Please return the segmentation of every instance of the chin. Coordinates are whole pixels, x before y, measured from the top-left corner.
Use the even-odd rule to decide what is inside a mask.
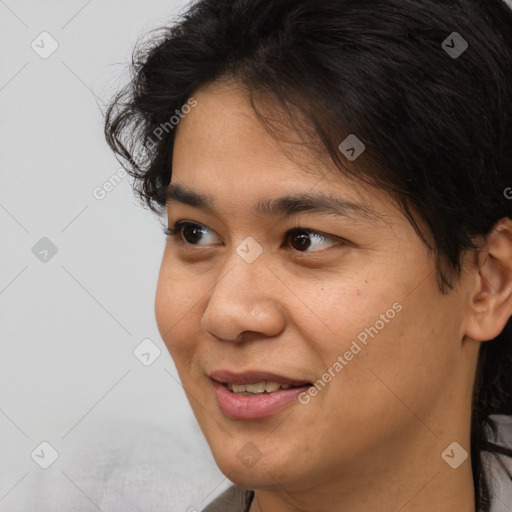
[[[264,455],[258,460],[254,459],[253,461],[248,460],[244,464],[243,455],[239,457],[237,451],[220,454],[212,452],[216,463],[222,473],[235,484],[242,488],[250,490],[268,490],[283,485],[288,485],[295,481],[300,476],[289,473],[296,468],[285,460],[270,460]]]
[[[269,490],[273,489],[277,486],[281,487],[280,481],[273,477],[265,471],[256,471],[255,468],[251,469],[246,469],[243,471],[236,468],[232,468],[231,472],[227,473],[222,471],[227,478],[239,487],[248,490]]]

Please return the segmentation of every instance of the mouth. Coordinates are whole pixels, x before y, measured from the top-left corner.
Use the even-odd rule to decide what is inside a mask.
[[[248,384],[241,384],[221,383],[231,392],[244,396],[255,396],[274,393],[280,390],[287,390],[312,385],[308,384],[297,386],[286,384],[281,384],[277,382],[265,381],[256,383]]]
[[[248,371],[241,373],[236,373],[229,370],[218,370],[210,373],[210,378],[215,381],[226,386],[228,390],[237,393],[244,393],[257,394],[272,393],[281,389],[285,390],[298,387],[311,386],[311,382],[264,371]]]
[[[235,373],[228,371],[217,371],[210,374],[218,405],[225,416],[232,419],[252,420],[271,416],[281,411],[285,406],[298,401],[297,398],[313,384],[309,382],[266,372],[255,372]]]

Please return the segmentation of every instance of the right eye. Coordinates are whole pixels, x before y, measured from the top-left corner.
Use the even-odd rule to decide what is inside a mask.
[[[175,241],[189,245],[207,245],[198,243],[203,235],[207,235],[213,232],[204,226],[203,225],[186,221],[177,222],[171,227],[164,229],[164,233]],[[209,236],[213,238],[213,235]]]

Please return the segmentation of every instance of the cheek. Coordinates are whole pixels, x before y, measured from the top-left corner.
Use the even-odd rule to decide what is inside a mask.
[[[194,321],[197,326],[199,321],[198,315],[200,298],[202,294],[195,283],[192,287],[189,279],[184,278],[178,267],[167,263],[164,256],[159,275],[155,299],[155,317],[160,334],[172,357],[184,347],[193,347],[189,325]],[[185,331],[189,332],[185,336]]]
[[[357,341],[363,349],[366,342],[382,332],[389,331],[391,326],[400,315],[401,304],[396,303],[400,295],[397,291],[398,287],[396,283],[391,286],[384,282],[378,280],[378,276],[366,271],[364,278],[360,275],[347,275],[342,279],[333,280],[318,287],[314,294],[306,295],[306,290],[311,288],[311,281],[302,283],[303,291],[302,296],[307,297],[303,306],[304,311],[302,316],[309,320],[301,322],[304,338],[313,345],[316,353],[321,355],[323,363],[329,366],[334,363],[338,355],[342,355],[351,348],[352,342]],[[302,294],[297,286],[297,295]],[[356,345],[354,352],[358,350]]]
[[[305,302],[315,314],[316,322],[301,322],[303,337],[310,343],[326,369],[332,367],[341,355],[344,360],[336,366],[338,376],[343,372],[345,380],[352,381],[358,395],[375,377],[370,370],[383,372],[402,386],[404,375],[414,379],[414,371],[419,377],[423,371],[423,362],[435,366],[437,359],[434,344],[439,342],[439,334],[446,326],[440,315],[447,316],[446,311],[450,311],[449,306],[439,303],[439,295],[434,277],[415,289],[419,280],[419,272],[411,272],[412,260],[408,268],[397,269],[390,265],[373,269],[366,267],[364,272],[345,273],[342,280],[338,279],[317,288],[315,296],[311,296]],[[296,292],[304,294],[311,282],[302,284],[303,289]],[[448,330],[453,333],[453,325]]]
[[[427,417],[433,405],[450,381],[456,361],[460,339],[461,310],[455,297],[443,298],[439,293],[436,282],[434,278],[411,292],[410,286],[400,286],[398,279],[390,287],[380,286],[373,282],[374,294],[353,289],[352,300],[338,294],[337,299],[346,309],[339,312],[336,323],[332,327],[339,336],[332,336],[333,342],[327,350],[324,346],[323,360],[327,368],[332,367],[339,355],[344,359],[334,370],[336,375],[332,380],[331,391],[325,398],[337,404],[330,409],[338,412],[340,418],[351,418],[350,424],[358,424],[368,421],[374,416],[390,418],[389,430],[393,428],[392,422],[406,421],[410,410]]]

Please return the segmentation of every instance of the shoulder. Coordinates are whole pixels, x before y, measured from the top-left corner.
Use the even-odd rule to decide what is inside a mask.
[[[253,491],[243,489],[235,485],[232,485],[203,509],[202,512],[248,512],[254,493]]]

